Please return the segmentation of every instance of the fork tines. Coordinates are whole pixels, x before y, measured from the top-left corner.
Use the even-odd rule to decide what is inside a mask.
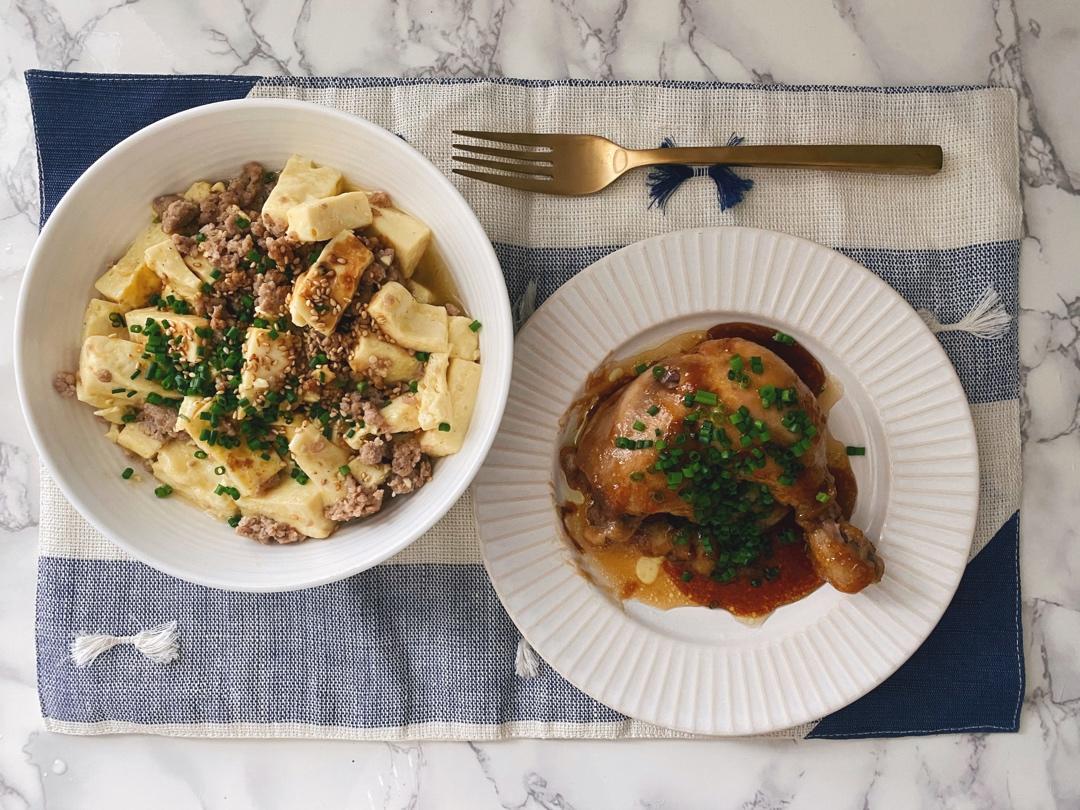
[[[453,130],[455,135],[517,146],[525,148],[500,148],[489,146],[452,143],[453,149],[472,154],[506,159],[494,160],[455,154],[451,158],[458,163],[495,170],[506,174],[484,172],[455,168],[452,172],[466,177],[507,187],[531,191],[545,191],[554,176],[554,149],[560,136],[530,133],[506,133],[500,132]]]

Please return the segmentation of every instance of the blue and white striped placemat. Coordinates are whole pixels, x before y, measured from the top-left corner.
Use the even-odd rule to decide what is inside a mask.
[[[451,128],[601,132],[627,145],[656,145],[667,135],[686,145],[722,142],[735,132],[750,142],[939,142],[945,149],[946,171],[924,179],[740,169],[737,174],[754,182],[741,203],[722,211],[712,176],[692,177],[674,192],[663,210],[652,204],[644,174],[632,175],[600,195],[571,200],[532,196],[454,178],[489,232],[516,301],[535,289],[540,301],[582,268],[621,246],[657,233],[702,225],[740,224],[786,231],[835,247],[876,272],[937,324],[962,324],[938,333],[973,404],[983,480],[975,551],[953,603],[928,641],[891,679],[856,703],[790,736],[861,737],[1017,729],[1023,688],[1018,559],[1020,470],[1016,316],[1021,218],[1014,96],[1010,90],[967,87],[875,88],[678,83],[423,79],[297,79],[209,76],[116,76],[31,71],[27,75],[38,142],[43,222],[68,187],[100,154],[130,133],[171,113],[209,102],[248,96],[301,98],[359,114],[402,136],[448,173]],[[363,739],[486,739],[517,736],[585,738],[679,736],[629,720],[578,692],[541,662],[533,677],[517,675],[514,658],[528,652],[501,607],[480,564],[467,496],[436,528],[399,557],[349,580],[301,592],[259,595],[221,592],[178,581],[132,560],[91,530],[43,473],[37,633],[39,692],[47,728],[70,733],[140,732],[195,736],[306,736]],[[71,640],[83,633],[131,634],[176,620],[180,642],[179,660],[163,666],[122,645],[81,669],[68,657]],[[973,335],[967,315],[990,289],[1013,318],[996,340]]]

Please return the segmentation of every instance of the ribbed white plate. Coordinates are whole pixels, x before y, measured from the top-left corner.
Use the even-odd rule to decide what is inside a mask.
[[[817,719],[859,698],[893,673],[927,637],[951,599],[968,559],[978,504],[977,447],[967,400],[946,354],[915,312],[882,280],[837,252],[790,235],[744,228],[719,228],[670,234],[634,244],[604,258],[561,287],[528,322],[517,338],[511,391],[501,429],[476,483],[475,501],[482,552],[491,579],[510,616],[539,654],[569,682],[608,706],[643,721],[695,733],[726,735],[766,733]],[[842,442],[867,446],[867,456],[852,459],[860,493],[854,520],[876,543],[887,565],[883,581],[851,597],[825,586],[800,602],[781,608],[758,627],[745,626],[725,612],[696,607],[662,611],[634,602],[620,603],[581,575],[576,555],[562,537],[553,500],[561,417],[579,394],[586,377],[609,356],[626,357],[677,334],[731,320],[751,320],[789,332],[814,353],[843,386],[845,396],[830,414],[830,429]]]

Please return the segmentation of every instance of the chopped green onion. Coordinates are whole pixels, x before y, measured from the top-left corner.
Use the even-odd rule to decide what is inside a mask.
[[[223,465],[219,465],[214,468],[215,475],[225,475],[226,469]]]
[[[681,578],[683,582],[689,582],[693,580],[693,573],[690,571],[685,571],[681,573]]]
[[[338,468],[338,473],[344,476],[349,475],[351,471],[348,465],[343,465]]]
[[[130,467],[127,467],[122,471],[121,476],[124,480],[128,480],[132,477],[134,473],[134,469]]]
[[[127,389],[123,387],[117,387],[119,388],[115,388],[111,389],[111,393],[113,394],[122,393],[126,391]]]
[[[848,456],[866,456],[866,448],[863,446],[846,446],[846,452]]]
[[[643,373],[648,369],[648,365],[644,363],[640,363],[634,367],[634,372],[639,375]]]
[[[122,316],[118,313],[110,313],[108,317],[111,325],[116,328],[118,328],[124,325],[124,320]]]
[[[157,497],[162,498],[167,497],[172,494],[173,488],[167,484],[163,484],[154,489],[154,493]]]
[[[201,233],[197,233],[194,237],[194,241],[197,243],[201,243],[205,242],[207,238],[205,234]]]
[[[785,333],[778,331],[772,337],[773,341],[781,344],[792,345],[795,343],[795,339],[791,336]]]
[[[830,499],[830,495],[826,492],[818,492],[815,497],[818,502],[823,504],[828,502]]]
[[[477,320],[473,320],[469,325],[469,329],[474,333],[479,331],[483,324]]]
[[[415,359],[421,362],[427,362],[430,356],[429,352],[416,351],[415,354]]]
[[[654,378],[659,379],[664,376],[666,372],[666,368],[659,365],[654,366],[652,371]]]
[[[644,473],[640,471],[637,471],[630,473],[629,477],[631,481],[639,482],[644,479]]]
[[[437,427],[440,432],[450,432],[451,428],[450,424],[446,422],[440,422]]]
[[[648,415],[655,416],[659,413],[660,409],[658,405],[651,405],[647,410]]]
[[[716,393],[710,391],[698,390],[693,393],[693,401],[698,404],[714,406],[718,403],[718,397]]]
[[[750,362],[752,371],[756,374],[762,374],[764,371],[764,365],[761,356],[752,356]]]
[[[366,380],[357,381],[355,387],[357,392],[361,393],[361,394],[365,392],[369,386],[369,382]]]
[[[209,456],[206,452],[200,449],[201,450],[196,450],[193,454],[195,458],[202,460],[206,459]]]
[[[418,389],[418,380],[414,380],[409,383],[408,390],[412,393],[417,393]]]
[[[240,216],[237,216],[234,221],[238,228],[242,229],[246,229],[251,225],[250,220]]]
[[[228,519],[228,525],[233,528],[237,527],[243,515],[239,514],[235,514]]]
[[[632,426],[634,430],[640,432],[645,430],[646,426],[644,423],[637,419]]]

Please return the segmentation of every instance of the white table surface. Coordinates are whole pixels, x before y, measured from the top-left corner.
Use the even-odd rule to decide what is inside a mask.
[[[33,639],[38,463],[15,398],[10,333],[0,333],[0,728],[0,808],[254,808],[377,807],[633,808],[1079,807],[1080,802],[1080,343],[1080,5],[1071,0],[801,0],[797,3],[636,0],[279,1],[259,0],[0,0],[0,317],[10,325],[23,268],[36,235],[38,199],[32,128],[22,70],[34,67],[88,71],[275,74],[490,75],[865,84],[992,83],[1015,87],[1020,95],[1022,173],[1027,235],[1023,242],[1020,345],[1024,399],[1023,599],[1028,683],[1020,733],[868,741],[540,742],[421,744],[163,739],[148,737],[67,737],[42,730],[36,693]]]

